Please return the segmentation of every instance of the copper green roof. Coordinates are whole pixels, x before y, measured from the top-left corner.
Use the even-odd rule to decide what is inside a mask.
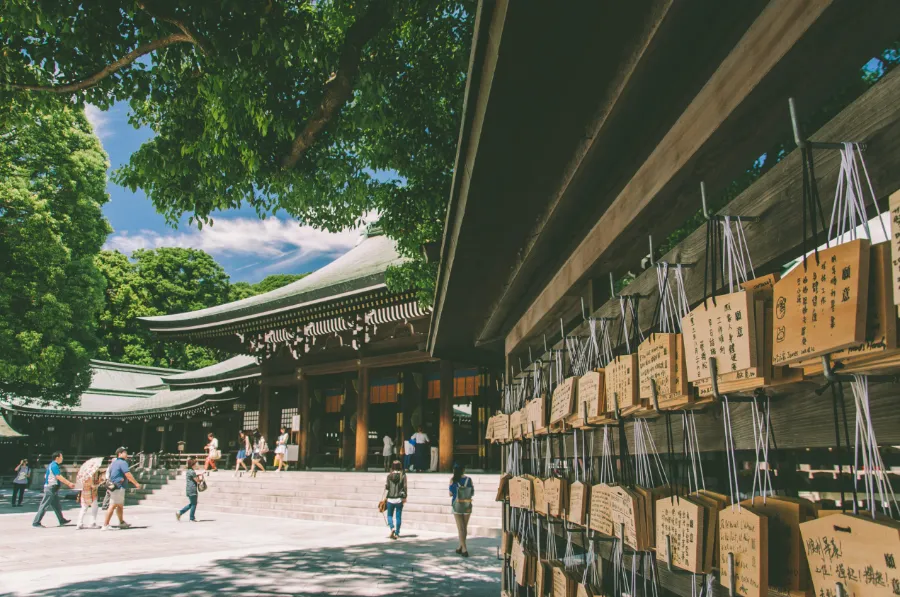
[[[334,261],[300,280],[270,292],[229,303],[196,311],[160,316],[139,318],[151,331],[160,332],[192,333],[222,325],[239,323],[275,313],[289,311],[315,304],[385,288],[385,273],[389,266],[401,264],[404,260],[397,252],[395,242],[384,236],[374,236],[373,230],[355,247]]]
[[[260,377],[261,373],[257,358],[252,356],[244,355],[239,355],[207,367],[196,370],[164,377],[163,381],[172,388],[197,387],[206,387],[236,382]]]

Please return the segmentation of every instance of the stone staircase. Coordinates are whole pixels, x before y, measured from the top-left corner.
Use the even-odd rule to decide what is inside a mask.
[[[248,514],[385,527],[384,516],[377,511],[377,504],[383,493],[385,473],[310,471],[276,473],[271,471],[260,473],[254,478],[246,474],[236,478],[231,471],[219,471],[208,476],[208,490],[200,494],[198,510]],[[428,530],[455,533],[456,529],[448,494],[449,474],[423,473],[408,475],[409,497],[403,511],[402,531],[406,535],[412,530]],[[476,490],[469,530],[471,536],[499,537],[501,529],[501,504],[494,501],[499,474],[472,474]],[[143,490],[130,490],[128,502],[177,509],[186,504],[184,471],[156,473]]]

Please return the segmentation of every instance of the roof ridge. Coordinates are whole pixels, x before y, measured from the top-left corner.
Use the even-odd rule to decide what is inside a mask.
[[[139,373],[181,373],[187,370],[160,367],[156,366],[148,366],[100,360],[98,359],[91,359],[90,364],[93,368],[121,371],[125,371]]]

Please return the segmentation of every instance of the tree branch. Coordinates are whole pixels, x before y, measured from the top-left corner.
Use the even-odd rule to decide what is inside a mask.
[[[174,25],[184,34],[190,38],[191,42],[195,45],[206,55],[210,55],[213,53],[210,45],[204,37],[193,29],[185,22],[170,15],[164,15],[150,8],[145,1],[138,1],[137,6],[153,18]]]
[[[363,47],[380,32],[390,21],[390,0],[373,0],[366,12],[349,28],[342,47],[337,70],[325,84],[321,102],[311,117],[307,120],[302,129],[294,138],[289,154],[283,159],[282,165],[286,168],[293,168],[307,149],[313,145],[317,136],[338,113],[352,96],[354,82],[358,74]]]
[[[159,39],[144,44],[103,68],[95,74],[76,82],[60,85],[22,85],[10,84],[10,88],[18,90],[56,93],[61,94],[83,90],[96,84],[103,79],[129,65],[142,56],[177,43],[195,43],[194,39],[183,33],[178,33]]]

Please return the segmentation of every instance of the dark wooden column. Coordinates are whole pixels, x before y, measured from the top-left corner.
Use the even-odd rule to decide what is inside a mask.
[[[300,425],[298,442],[299,446],[298,467],[306,470],[309,466],[309,449],[311,422],[310,419],[310,405],[309,380],[305,374],[301,374],[298,383],[298,411],[300,418]]]
[[[160,445],[160,452],[165,452],[166,441],[167,437],[168,425],[165,419],[162,423],[163,430],[161,434]]]
[[[453,408],[454,388],[454,369],[452,361],[446,360],[440,360],[440,394],[439,417],[439,469],[443,472],[451,471],[454,458],[453,452],[454,448]]]
[[[274,451],[274,443],[273,439],[269,437],[270,400],[271,390],[271,386],[261,385],[260,388],[259,411],[258,428],[259,432],[264,436],[272,451]]]
[[[355,470],[360,471],[366,471],[368,466],[368,423],[369,401],[369,373],[368,368],[360,366],[358,370],[357,385],[356,435],[355,466]]]
[[[147,431],[148,423],[146,419],[142,423],[142,427],[140,445],[140,452],[146,453],[146,447]]]
[[[185,419],[184,422],[182,441],[185,445],[185,450],[187,450],[187,446],[186,448],[188,436],[189,419]]]

